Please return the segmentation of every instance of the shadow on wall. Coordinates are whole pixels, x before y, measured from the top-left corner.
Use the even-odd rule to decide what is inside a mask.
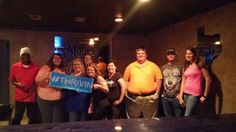
[[[210,115],[221,114],[222,110],[223,96],[222,90],[221,83],[217,76],[212,70],[212,63],[220,54],[222,50],[222,45],[220,41],[220,34],[206,35],[205,32],[205,27],[203,26],[198,28],[198,34],[197,32],[198,38],[198,44],[197,46],[198,54],[204,58],[206,63],[206,67],[212,80],[211,86],[206,102],[200,105],[198,110],[197,113],[201,115]]]
[[[211,77],[212,81],[212,82],[208,97],[207,96],[207,101],[199,106],[197,114],[198,113],[200,115],[210,115],[221,114],[222,110],[223,96],[222,90],[221,83],[217,76],[210,70],[209,69],[209,73]]]

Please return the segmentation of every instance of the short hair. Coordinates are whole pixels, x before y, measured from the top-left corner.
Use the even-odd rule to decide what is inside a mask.
[[[137,49],[136,47],[136,53],[139,51],[144,51],[147,55],[147,51],[146,48],[142,47],[138,47]]]
[[[173,55],[177,55],[177,50],[174,48],[170,48],[166,51],[167,55],[171,55],[169,54]]]

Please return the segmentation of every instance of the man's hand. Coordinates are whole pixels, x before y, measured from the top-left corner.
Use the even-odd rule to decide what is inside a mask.
[[[24,83],[20,82],[14,82],[13,84],[17,87],[23,89],[24,87]]]
[[[201,103],[205,103],[206,99],[206,97],[202,96],[201,98],[200,96],[200,101]]]
[[[179,104],[183,107],[185,107],[185,103],[183,99],[181,97],[179,100]]]

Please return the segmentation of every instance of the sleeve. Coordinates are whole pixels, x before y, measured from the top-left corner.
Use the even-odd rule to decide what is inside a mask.
[[[15,65],[13,65],[10,71],[9,78],[10,82],[11,81],[15,80],[15,73],[14,75],[15,71],[14,68],[15,70],[14,66]]]
[[[162,73],[159,67],[155,64],[154,65],[154,72],[157,80],[158,79],[163,79]]]
[[[122,74],[117,72],[117,80],[120,80],[118,79],[123,78]]]
[[[126,67],[124,74],[124,79],[125,81],[129,81],[130,77],[130,65]]]

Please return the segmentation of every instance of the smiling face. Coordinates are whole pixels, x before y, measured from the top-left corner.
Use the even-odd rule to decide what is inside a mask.
[[[147,55],[145,51],[140,49],[141,50],[137,50],[136,53],[136,58],[139,63],[144,63],[146,61],[147,57]]]
[[[192,51],[188,50],[186,50],[185,57],[186,61],[193,62],[194,58],[194,53]]]
[[[86,70],[88,76],[91,77],[95,77],[96,75],[96,71],[94,67],[90,66],[88,66]]]
[[[114,63],[112,62],[107,65],[107,69],[108,73],[112,73],[111,74],[116,72],[116,67]]]
[[[54,55],[53,58],[53,64],[56,66],[60,66],[62,62],[62,58],[60,56],[56,55]]]
[[[83,70],[83,65],[81,61],[82,60],[74,60],[73,62],[72,69],[73,67],[73,72],[76,73],[82,72]]]

